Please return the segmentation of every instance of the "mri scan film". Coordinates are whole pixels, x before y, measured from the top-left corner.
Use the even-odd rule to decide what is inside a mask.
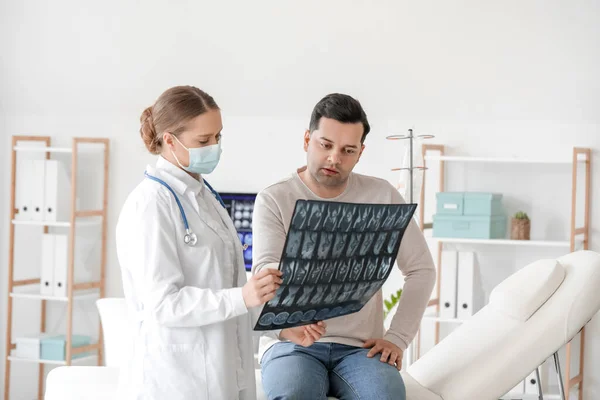
[[[381,287],[388,277],[397,257],[403,236],[416,208],[416,204],[362,204],[304,200],[297,200],[278,269],[283,272],[283,282],[274,299],[265,304],[254,329],[258,331],[281,329],[314,323],[319,321],[347,315],[359,311]]]

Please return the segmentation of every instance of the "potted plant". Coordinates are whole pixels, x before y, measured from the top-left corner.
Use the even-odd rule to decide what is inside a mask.
[[[388,300],[384,300],[384,307],[385,305],[384,314],[384,319],[388,317],[389,312],[393,310],[393,309],[397,304],[400,298],[403,289],[399,289],[395,294],[392,294],[390,299]]]
[[[511,221],[511,240],[530,240],[530,220],[527,214],[522,211],[518,211],[514,216]]]

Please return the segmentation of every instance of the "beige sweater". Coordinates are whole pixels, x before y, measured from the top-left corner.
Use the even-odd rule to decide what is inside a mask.
[[[403,237],[396,262],[405,278],[401,299],[388,331],[384,333],[383,320],[383,298],[381,290],[357,313],[326,320],[327,332],[319,342],[332,342],[360,347],[366,339],[383,338],[405,350],[416,334],[435,283],[435,270],[433,261],[425,240],[415,221],[412,220]],[[254,208],[253,223],[253,275],[269,264],[279,262],[295,205],[297,199],[320,200],[359,203],[405,203],[402,197],[390,183],[378,178],[352,173],[345,191],[336,198],[324,199],[317,196],[303,183],[298,174],[304,167],[285,179],[266,188],[258,194]],[[262,333],[259,352],[260,358],[270,346],[279,341],[279,330]]]

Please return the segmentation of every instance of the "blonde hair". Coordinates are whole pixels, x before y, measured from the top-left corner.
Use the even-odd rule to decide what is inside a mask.
[[[210,110],[218,110],[219,108],[213,98],[205,92],[193,86],[176,86],[167,90],[156,100],[155,104],[145,109],[140,118],[141,125],[140,130],[140,134],[149,152],[153,154],[160,154],[162,150],[162,136],[165,130],[176,136],[185,130],[185,126],[188,121]]]

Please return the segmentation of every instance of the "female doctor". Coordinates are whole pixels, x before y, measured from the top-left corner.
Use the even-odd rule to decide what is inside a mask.
[[[141,116],[141,136],[148,150],[158,156],[155,166],[148,166],[141,182],[128,197],[121,211],[116,230],[117,253],[122,273],[124,291],[130,314],[134,316],[132,355],[122,370],[119,392],[123,399],[232,399],[255,399],[256,391],[249,310],[272,299],[281,282],[279,270],[266,269],[246,283],[243,250],[235,228],[219,198],[202,176],[213,171],[220,159],[222,122],[219,108],[211,96],[195,87],[184,86],[168,89]]]

